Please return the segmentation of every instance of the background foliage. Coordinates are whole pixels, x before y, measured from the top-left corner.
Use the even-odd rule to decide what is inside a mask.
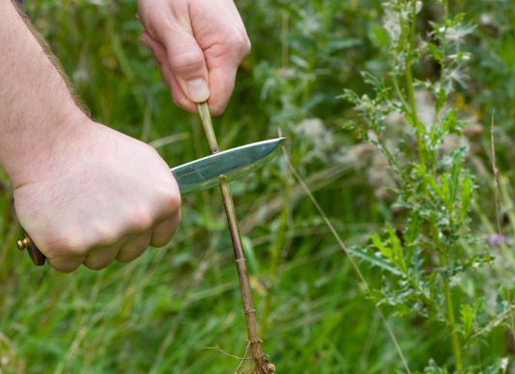
[[[0,367],[3,373],[214,373],[235,371],[239,361],[214,347],[241,357],[246,345],[236,274],[218,190],[210,191],[184,199],[182,227],[168,248],[148,251],[142,258],[126,266],[115,264],[97,273],[82,268],[69,276],[46,269],[37,269],[13,248],[20,231],[14,219],[8,182],[3,175],[0,194]],[[254,47],[242,66],[233,98],[227,112],[215,122],[223,149],[283,134],[288,137],[287,151],[293,164],[351,250],[367,280],[374,288],[383,285],[383,269],[371,265],[362,249],[368,247],[371,235],[382,232],[385,221],[395,225],[399,217],[390,189],[394,184],[386,162],[344,124],[357,116],[350,103],[338,98],[344,89],[373,94],[360,73],[364,71],[388,79],[391,55],[381,2],[369,0],[239,0],[238,4]],[[232,184],[242,225],[256,303],[268,352],[279,373],[391,373],[404,370],[384,325],[341,248],[287,166],[282,156],[269,168]],[[512,232],[515,227],[513,188],[515,81],[515,7],[508,0],[455,1],[450,4],[451,14],[464,13],[473,30],[461,47],[472,54],[467,74],[450,99],[460,119],[467,121],[461,141],[471,148],[465,162],[475,176],[477,188],[472,204],[470,229],[476,246],[495,258],[494,264],[480,269],[474,279],[454,277],[450,284],[461,296],[480,301],[495,317],[490,334],[465,351],[466,361],[479,372],[508,372],[513,365],[513,338],[502,314],[511,307],[503,295],[512,289],[514,264]],[[27,13],[60,59],[78,95],[98,121],[155,145],[171,166],[208,154],[199,119],[173,107],[149,50],[139,40],[140,29],[133,0],[57,1],[27,1]],[[422,371],[432,359],[436,366],[426,372],[445,373],[440,367],[453,367],[449,331],[416,316],[400,317],[386,307],[385,314],[413,371]],[[416,28],[424,36],[441,16],[437,2],[425,1]],[[493,114],[499,177],[499,208],[494,208],[494,183],[490,163],[490,125]],[[417,64],[415,77],[432,80],[439,75],[437,64]],[[422,92],[416,93],[420,110],[429,105]],[[396,141],[394,131],[385,135],[386,141]],[[476,320],[462,324],[476,328]]]

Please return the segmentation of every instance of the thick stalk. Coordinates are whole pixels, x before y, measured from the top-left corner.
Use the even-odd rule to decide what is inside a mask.
[[[255,366],[254,374],[274,374],[275,368],[266,358],[261,348],[262,341],[259,339],[256,319],[251,292],[250,285],[242,243],[241,236],[234,203],[229,185],[226,176],[220,175],[220,187],[227,219],[235,257],[240,289],[245,317],[247,334],[250,347],[251,356]],[[202,103],[197,106],[204,128],[211,152],[212,153],[218,153],[219,149],[213,128],[209,109],[207,103]]]

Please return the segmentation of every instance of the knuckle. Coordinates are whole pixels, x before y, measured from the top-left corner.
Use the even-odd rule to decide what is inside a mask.
[[[43,247],[45,250],[45,254],[50,258],[62,256],[82,256],[88,251],[89,247],[82,239],[75,236],[66,236],[64,235],[58,235],[44,243]],[[74,269],[70,270],[73,271]]]
[[[175,215],[176,214],[180,211],[181,201],[181,197],[179,193],[175,191],[172,191],[168,190],[163,196],[162,200],[162,204],[167,212],[168,212]]]
[[[200,51],[191,51],[178,54],[172,54],[170,61],[170,66],[173,71],[195,70],[200,69],[204,66],[205,62],[203,53],[199,50]]]
[[[228,36],[227,41],[228,45],[237,50],[242,52],[246,52],[250,51],[251,44],[249,39],[245,32],[235,32],[237,33],[232,33]]]
[[[69,245],[67,249],[67,252],[73,255],[78,256],[84,256],[89,250],[91,248],[87,243],[79,241],[74,241],[69,244]]]
[[[120,233],[115,229],[106,225],[101,224],[97,224],[93,229],[94,233],[91,237],[91,242],[88,247],[103,246],[110,246],[115,244],[119,241],[120,237]]]
[[[129,232],[143,232],[148,230],[152,226],[154,219],[150,209],[144,208],[138,208],[132,213],[129,226]]]

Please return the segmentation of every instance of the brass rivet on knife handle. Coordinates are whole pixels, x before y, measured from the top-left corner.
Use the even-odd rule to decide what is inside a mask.
[[[36,246],[27,234],[24,232],[25,237],[23,239],[17,240],[16,244],[19,250],[27,250],[28,253],[31,259],[36,266],[40,266],[44,265],[46,261],[46,257]]]

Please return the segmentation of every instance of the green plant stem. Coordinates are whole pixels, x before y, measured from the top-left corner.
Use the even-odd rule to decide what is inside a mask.
[[[262,342],[259,338],[255,311],[252,298],[250,285],[242,243],[241,236],[234,203],[229,185],[226,176],[220,175],[220,187],[229,228],[235,257],[240,289],[245,317],[247,334],[252,358],[255,365],[255,369],[254,374],[274,374],[275,368],[266,358],[262,350]],[[211,153],[217,153],[219,149],[213,127],[209,110],[207,103],[197,104],[198,110],[205,130]]]
[[[445,299],[447,315],[447,321],[451,328],[451,342],[453,354],[457,371],[459,372],[463,369],[461,345],[457,330],[453,302],[452,293],[450,288],[449,279],[444,274],[443,279],[443,290]],[[433,238],[439,254],[440,267],[445,268],[448,266],[448,260],[441,243],[437,226],[434,220],[431,224],[431,230]]]
[[[451,341],[453,353],[455,360],[455,364],[457,372],[461,372],[463,368],[462,359],[461,343],[457,332],[456,325],[453,302],[452,293],[450,289],[449,280],[448,278],[444,276],[443,283],[443,288],[445,299],[447,312],[447,316],[448,322],[451,327]],[[447,259],[445,255],[441,253],[440,258],[440,263],[442,267],[447,267]]]
[[[413,78],[412,69],[412,54],[415,47],[416,5],[416,1],[412,1],[412,5],[409,28],[408,47],[406,62],[405,76],[410,106],[411,117],[412,123],[416,131],[416,137],[420,161],[424,166],[426,163],[426,159],[425,155],[426,151],[426,147],[424,143],[424,137],[425,129],[418,119],[417,109],[415,99]]]
[[[218,144],[212,123],[212,121],[208,105],[205,103],[197,105],[197,107],[201,120],[204,129],[211,153],[216,153],[220,150]]]
[[[405,99],[403,94],[401,90],[395,74],[393,74],[392,81],[394,88],[398,98],[400,101],[403,107],[403,109],[406,109],[406,111],[409,111],[409,106]],[[398,64],[397,57],[396,55],[393,62],[393,66],[395,66]]]

